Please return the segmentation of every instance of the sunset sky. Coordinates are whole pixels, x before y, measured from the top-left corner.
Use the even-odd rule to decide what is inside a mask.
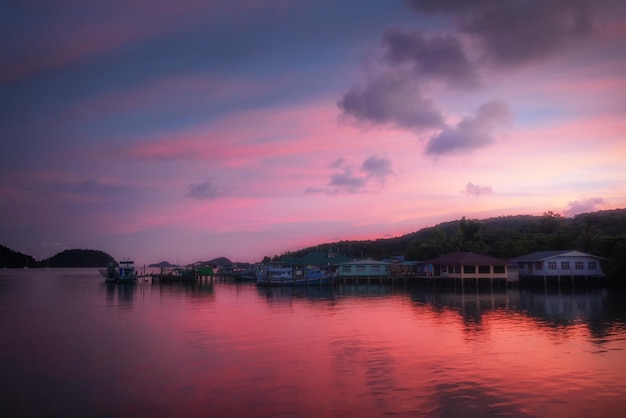
[[[225,255],[234,261],[260,261],[262,257],[338,240],[394,237],[453,219],[541,213],[551,210],[566,216],[591,211],[626,207],[626,3],[622,0],[317,0],[178,0],[44,0],[5,2],[0,6],[0,120],[2,131],[0,175],[0,243],[41,260],[67,248],[91,248],[146,263],[162,261],[186,263]]]

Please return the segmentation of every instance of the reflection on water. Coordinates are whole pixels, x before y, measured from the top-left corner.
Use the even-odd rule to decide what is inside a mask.
[[[145,301],[146,292],[150,297],[158,292],[162,297],[171,298],[181,297],[193,301],[206,301],[214,298],[214,292],[213,283],[200,282],[188,283],[166,283],[154,284],[150,283],[129,284],[103,283],[102,286],[105,290],[106,294],[106,306],[111,307],[116,307],[120,309],[132,309],[135,299],[139,299],[139,303]]]
[[[323,287],[258,288],[251,284],[214,282],[188,284],[139,282],[135,285],[105,285],[97,272],[78,268],[0,272],[0,324],[4,334],[0,341],[0,392],[4,416],[262,417],[377,416],[467,417],[503,416],[520,417],[617,417],[626,406],[626,315],[623,292],[597,288],[443,289],[432,286],[343,285],[335,288]]]

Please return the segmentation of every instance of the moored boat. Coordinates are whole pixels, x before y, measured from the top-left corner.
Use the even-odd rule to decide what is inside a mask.
[[[279,267],[269,266],[262,269],[257,272],[257,285],[290,286],[323,285],[327,285],[332,284],[332,275],[324,270],[319,268],[308,268],[301,270],[295,270],[290,267]]]
[[[105,278],[105,282],[110,283],[132,283],[136,282],[137,277],[137,273],[136,269],[132,260],[123,260],[119,262],[119,266],[116,266],[113,261],[110,262],[107,268],[102,268],[98,269],[101,275]]]

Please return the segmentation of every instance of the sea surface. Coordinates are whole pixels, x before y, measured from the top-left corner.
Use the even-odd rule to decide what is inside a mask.
[[[13,417],[505,417],[624,417],[626,413],[626,294],[601,288],[462,289],[441,289],[426,285],[344,285],[334,288],[258,288],[253,284],[217,280],[190,285],[141,282],[134,285],[107,285],[95,269],[0,270],[0,416]]]

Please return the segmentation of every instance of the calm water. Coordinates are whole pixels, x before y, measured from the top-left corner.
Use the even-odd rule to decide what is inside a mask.
[[[190,286],[143,283],[135,285],[106,285],[95,269],[0,270],[0,415],[8,417],[372,417],[393,416],[452,417],[620,417],[626,410],[626,295],[601,289],[525,290],[456,292],[400,286],[347,286],[334,289],[270,289],[220,282]]]

